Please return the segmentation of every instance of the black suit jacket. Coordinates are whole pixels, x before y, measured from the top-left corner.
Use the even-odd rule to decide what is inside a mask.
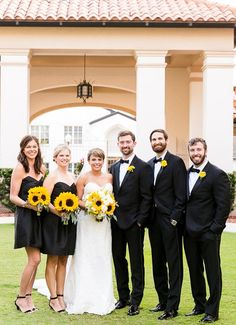
[[[152,171],[149,165],[140,159],[135,155],[130,165],[136,168],[131,172],[127,172],[120,187],[119,184],[119,179],[120,161],[116,162],[115,164],[111,166],[110,171],[113,176],[113,189],[116,201],[118,202],[118,206],[114,213],[117,219],[118,226],[122,229],[127,229],[132,226],[135,222],[139,222],[140,224],[144,225],[149,215],[152,204]]]
[[[220,234],[223,230],[225,226],[225,223],[230,211],[230,183],[227,174],[222,170],[208,162],[204,169],[206,176],[202,178],[199,177],[192,190],[188,198],[186,209],[186,230],[188,234],[194,237],[202,236],[206,233],[206,236]],[[187,185],[189,182],[187,176]]]
[[[154,191],[154,197],[153,197],[155,209],[161,214],[168,217],[169,219],[173,219],[178,222],[182,221],[186,200],[186,175],[187,173],[185,165],[182,159],[178,156],[174,155],[167,151],[164,159],[166,160],[167,166],[161,168],[157,176],[153,191]],[[154,158],[147,163],[152,167],[154,176]]]

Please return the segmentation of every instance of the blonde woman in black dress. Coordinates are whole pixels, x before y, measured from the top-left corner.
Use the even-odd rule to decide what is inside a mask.
[[[33,303],[31,295],[33,283],[35,278],[36,272],[41,259],[40,254],[40,249],[42,244],[41,223],[41,217],[37,216],[36,208],[27,203],[28,191],[31,187],[42,186],[43,182],[43,177],[46,171],[45,167],[43,164],[38,139],[32,135],[27,135],[20,141],[20,152],[17,158],[18,162],[12,173],[10,189],[10,201],[16,205],[15,222],[15,241],[14,248],[25,248],[28,260],[21,277],[20,284],[19,293],[15,302],[16,308],[24,313],[31,312],[36,309]]]
[[[65,310],[65,305],[63,296],[64,294],[64,287],[67,259],[69,255],[74,255],[76,236],[76,225],[69,220],[69,224],[65,226],[62,222],[60,213],[55,208],[53,205],[55,198],[62,192],[70,192],[76,195],[76,188],[74,176],[68,171],[69,164],[71,159],[71,152],[68,146],[63,144],[56,147],[53,154],[54,161],[57,165],[56,169],[48,175],[44,182],[44,186],[48,189],[51,196],[50,212],[44,214],[42,227],[43,241],[41,252],[48,255],[45,273],[45,276],[50,295],[49,307],[56,312],[61,312]]]

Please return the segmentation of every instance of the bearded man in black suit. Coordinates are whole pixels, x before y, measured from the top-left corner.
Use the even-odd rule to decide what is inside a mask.
[[[152,253],[153,276],[156,290],[159,298],[159,303],[150,310],[154,312],[165,311],[157,318],[160,320],[170,319],[176,317],[180,299],[183,274],[182,251],[182,222],[186,199],[186,168],[183,160],[179,157],[170,153],[167,149],[168,135],[166,131],[162,129],[156,129],[150,133],[150,140],[153,151],[156,153],[155,157],[148,162],[151,166],[153,170],[153,184],[154,182],[153,196],[154,204],[152,214],[152,219],[149,225],[149,235]]]
[[[122,155],[122,159],[111,166],[110,171],[113,176],[113,189],[116,201],[118,202],[118,206],[115,211],[116,221],[113,218],[111,223],[112,231],[112,249],[119,299],[116,305],[116,309],[120,309],[131,303],[128,313],[129,316],[137,315],[139,312],[139,306],[143,297],[144,283],[144,263],[143,252],[144,226],[149,215],[152,204],[152,171],[149,165],[137,157],[133,152],[136,144],[135,135],[129,131],[124,131],[119,133],[118,138],[118,145]],[[131,273],[132,289],[131,295],[129,287],[128,263],[126,259],[126,249],[128,243]]]
[[[185,316],[193,316],[205,313],[201,321],[207,323],[213,322],[217,320],[219,316],[219,309],[222,287],[222,281],[220,261],[220,248],[221,234],[225,226],[225,223],[230,211],[230,185],[228,177],[224,171],[213,165],[207,159],[207,145],[204,139],[200,138],[194,138],[189,141],[188,149],[190,158],[194,165],[188,170],[188,199],[186,209],[186,231],[184,241],[185,250],[190,274],[192,295],[194,299],[195,305],[194,310]],[[210,294],[208,300],[206,300],[206,287],[204,275],[204,265]]]

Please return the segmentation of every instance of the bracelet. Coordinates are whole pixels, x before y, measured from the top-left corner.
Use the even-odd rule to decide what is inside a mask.
[[[25,202],[22,204],[22,208],[26,208],[28,204],[29,203]]]

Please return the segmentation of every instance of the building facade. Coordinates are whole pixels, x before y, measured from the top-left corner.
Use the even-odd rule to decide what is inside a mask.
[[[91,107],[77,107],[58,110],[41,115],[33,120],[30,124],[30,134],[37,136],[39,140],[44,162],[48,169],[51,170],[55,168],[55,164],[53,161],[53,152],[55,147],[59,144],[65,143],[69,145],[72,157],[70,166],[70,171],[76,173],[77,165],[82,159],[86,161],[88,151],[94,147],[98,147],[104,150],[106,157],[104,171],[114,162],[120,158],[120,152],[117,143],[117,136],[120,131],[128,129],[136,134],[136,124],[135,120],[132,116],[111,110],[106,110],[101,108]]]
[[[169,146],[172,151],[183,157],[187,165],[187,142],[190,137],[203,136],[209,145],[208,158],[227,171],[233,170],[233,79],[234,57],[234,32],[236,20],[236,9],[206,1],[191,0],[187,2],[177,0],[172,2],[163,0],[159,7],[159,1],[147,0],[144,5],[139,1],[125,1],[115,2],[110,0],[98,2],[92,6],[92,0],[48,1],[29,1],[19,2],[8,0],[0,4],[0,167],[13,167],[19,148],[19,141],[29,130],[30,122],[41,114],[66,107],[91,106],[113,109],[136,116],[137,126],[137,152],[146,161],[152,154],[149,142],[149,133],[156,128],[165,128],[169,134]],[[76,87],[84,78],[85,69],[87,79],[93,86],[93,97],[85,103],[76,97]],[[224,154],[219,156],[219,147],[224,149]],[[84,54],[87,59],[84,67]]]

